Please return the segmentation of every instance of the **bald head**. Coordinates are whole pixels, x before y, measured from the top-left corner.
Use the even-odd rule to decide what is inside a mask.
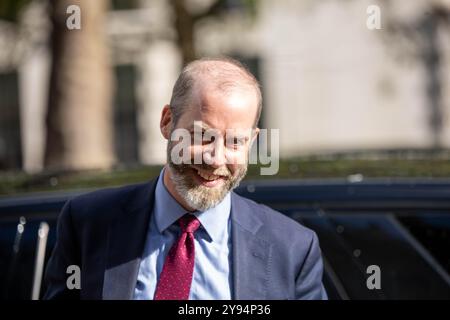
[[[196,60],[190,63],[183,69],[174,86],[171,99],[170,106],[172,112],[174,126],[187,107],[192,106],[196,98],[196,94],[204,90],[216,90],[224,94],[230,93],[234,90],[254,90],[258,102],[256,115],[254,123],[255,128],[260,118],[262,103],[262,97],[259,84],[255,77],[240,63],[234,59],[226,58],[203,58],[205,59]]]

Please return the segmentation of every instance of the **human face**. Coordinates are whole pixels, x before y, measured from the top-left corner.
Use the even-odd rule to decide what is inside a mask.
[[[171,151],[178,143],[169,139],[167,148],[168,164],[168,179],[165,178],[166,187],[185,208],[204,211],[220,203],[228,192],[238,186],[247,171],[249,150],[257,134],[258,129],[252,131],[257,111],[257,100],[255,92],[251,88],[245,89],[236,89],[226,93],[202,87],[193,97],[191,105],[187,107],[178,121],[170,131],[171,135],[177,129],[186,129],[192,138],[186,151],[190,157],[189,163],[175,164]],[[208,133],[215,137],[209,140]],[[165,111],[170,113],[170,108]]]

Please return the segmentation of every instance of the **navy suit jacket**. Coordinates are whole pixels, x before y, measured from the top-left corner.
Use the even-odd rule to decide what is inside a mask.
[[[156,184],[155,180],[148,183],[97,191],[80,196],[68,201],[62,210],[58,219],[57,232],[57,241],[45,271],[45,284],[47,288],[43,299],[69,298],[94,299],[132,299],[154,202],[154,191]],[[236,194],[231,192],[233,299],[327,299],[322,283],[323,266],[317,237],[314,232],[280,213]],[[81,289],[67,289],[66,281],[71,274],[66,272],[69,265],[78,265],[81,271]]]

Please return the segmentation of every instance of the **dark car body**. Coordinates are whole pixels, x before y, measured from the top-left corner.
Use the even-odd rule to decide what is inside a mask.
[[[235,192],[273,208],[315,231],[319,238],[325,267],[324,283],[330,299],[450,299],[450,180],[422,179],[376,179],[353,183],[345,180],[292,180],[245,182]],[[50,227],[46,244],[45,263],[49,257],[56,240],[55,229],[58,213],[68,199],[86,191],[49,193],[0,198],[0,293],[2,299],[30,299],[36,262],[36,248],[40,223],[46,221]],[[368,285],[374,276],[373,265],[379,270],[379,288]],[[46,289],[41,287],[41,294]]]

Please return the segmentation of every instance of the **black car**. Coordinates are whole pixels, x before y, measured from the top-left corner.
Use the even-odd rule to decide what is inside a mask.
[[[355,299],[450,299],[450,180],[373,179],[354,183],[343,180],[295,180],[245,182],[236,190],[239,194],[270,206],[315,231],[319,237],[325,267],[324,282],[330,299],[342,300]],[[43,270],[55,243],[55,227],[58,214],[66,200],[84,192],[50,193],[0,198],[0,279],[1,299],[37,299],[46,290],[41,284]]]

